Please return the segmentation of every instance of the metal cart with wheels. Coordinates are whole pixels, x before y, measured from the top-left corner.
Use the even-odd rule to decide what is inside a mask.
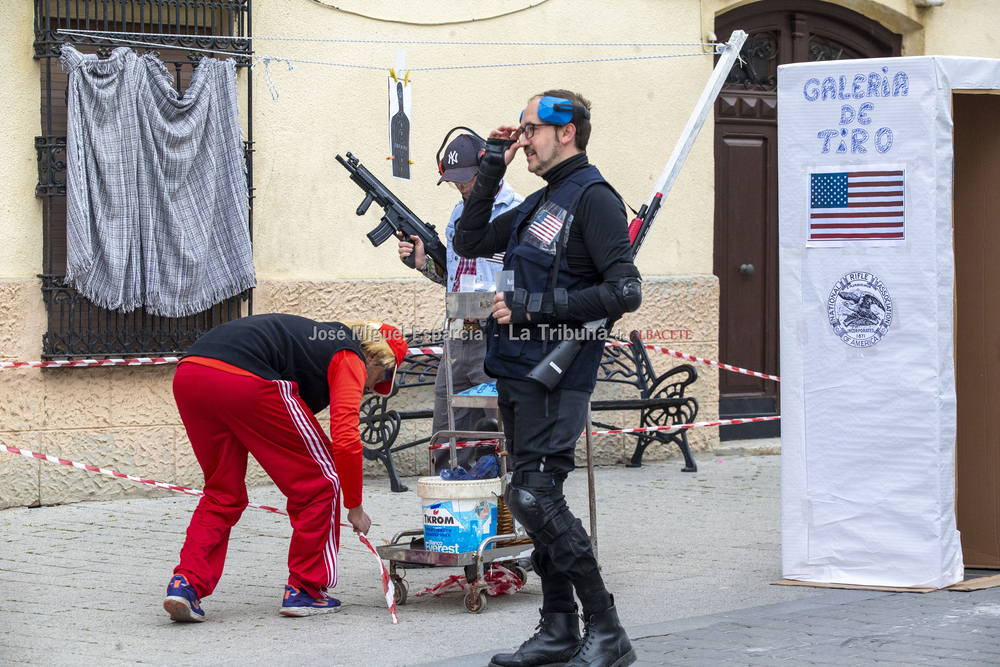
[[[483,540],[476,551],[460,553],[445,553],[424,549],[422,528],[402,531],[395,535],[390,544],[376,547],[378,555],[389,562],[389,573],[398,605],[406,604],[408,585],[398,569],[433,567],[463,567],[470,587],[465,597],[465,608],[472,613],[480,613],[485,610],[487,602],[484,565],[491,565],[500,561],[516,561],[516,557],[531,548],[525,533],[519,527],[512,532],[490,536]],[[454,394],[450,350],[450,333],[444,338],[444,356],[442,366],[446,375],[447,389],[448,429],[434,433],[430,441],[434,443],[440,438],[448,438],[451,468],[457,467],[457,440],[495,440],[499,442],[501,494],[498,504],[498,527],[501,522],[501,513],[506,511],[502,499],[506,484],[506,453],[503,446],[505,440],[501,424],[496,431],[455,431],[454,407],[497,409],[497,397]],[[455,292],[446,294],[446,330],[454,319],[486,319],[491,311],[494,292]],[[510,568],[522,582],[526,582],[527,570],[515,562]],[[434,475],[434,450],[429,450],[429,475]]]
[[[475,577],[464,600],[467,611],[480,614],[487,606],[486,584],[484,579],[485,567],[499,561],[513,560],[531,546],[521,545],[488,548],[490,544],[519,539],[517,534],[491,536],[482,542],[477,551],[456,554],[428,551],[422,548],[422,540],[412,539],[409,545],[400,541],[407,537],[423,537],[422,528],[398,532],[390,544],[376,547],[380,557],[389,561],[389,574],[395,593],[396,604],[401,605],[406,603],[408,592],[408,584],[398,571],[398,564],[414,566],[421,567],[443,566],[465,568],[467,581],[474,571]],[[522,582],[527,579],[527,572],[520,564],[509,567]]]

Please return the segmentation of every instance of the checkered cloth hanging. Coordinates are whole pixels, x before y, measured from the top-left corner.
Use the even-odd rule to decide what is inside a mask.
[[[83,54],[67,43],[61,50],[61,63],[69,74],[67,102],[67,279],[82,294],[101,307],[128,312],[144,305],[151,313],[177,318],[199,312],[256,285],[247,218],[247,190],[237,95],[235,61],[202,58],[183,97],[178,96],[166,66],[150,53],[139,58],[130,48],[117,48],[107,60]]]

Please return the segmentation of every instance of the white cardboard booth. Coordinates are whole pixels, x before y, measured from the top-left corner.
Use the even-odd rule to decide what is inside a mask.
[[[948,57],[917,57],[801,63],[778,68],[779,242],[783,575],[790,580],[875,586],[942,588],[963,580],[963,541],[966,547],[966,566],[999,567],[997,514],[1000,503],[1000,332],[1000,253],[1000,95],[971,93],[1000,93],[1000,60]]]

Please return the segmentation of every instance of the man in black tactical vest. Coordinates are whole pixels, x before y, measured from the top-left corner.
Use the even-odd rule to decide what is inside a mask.
[[[499,406],[514,470],[504,498],[513,516],[525,527],[533,542],[532,564],[542,583],[543,601],[539,630],[514,653],[494,655],[490,667],[625,667],[637,659],[600,573],[588,535],[568,508],[561,486],[574,466],[575,444],[585,427],[588,402],[593,391],[608,329],[626,312],[636,311],[641,301],[641,277],[632,262],[625,207],[618,194],[589,162],[585,151],[591,131],[589,101],[567,90],[553,90],[530,98],[518,126],[502,126],[491,132],[475,184],[458,224],[453,247],[464,257],[486,257],[505,250],[504,269],[514,271],[514,290],[496,294],[487,328],[486,372],[498,379]],[[548,183],[516,208],[489,221],[493,201],[506,168],[518,150],[523,149],[530,170]],[[569,335],[587,336],[583,323],[605,319],[605,324],[591,333],[553,391],[526,377],[551,348]],[[581,639],[574,589],[583,607],[584,633]]]

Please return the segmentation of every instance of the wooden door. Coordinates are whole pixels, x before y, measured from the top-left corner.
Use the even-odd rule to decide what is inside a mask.
[[[776,86],[778,65],[799,62],[900,55],[901,38],[878,24],[850,10],[811,0],[767,0],[739,7],[716,18],[716,35],[724,42],[736,28],[749,33],[741,54],[744,64],[737,63],[719,96],[715,116],[715,185],[714,272],[720,282],[720,361],[770,374],[779,375],[778,321],[777,110]],[[720,372],[720,415],[725,418],[779,413],[777,383],[730,372]],[[724,427],[719,432],[723,440],[777,436],[780,432],[779,421]]]
[[[773,374],[777,372],[777,247],[777,124],[754,124],[720,121],[716,126],[716,215],[715,274],[726,279],[721,294],[721,308],[727,324],[724,346],[720,344],[721,359],[738,359],[728,363]],[[726,397],[771,397],[771,405],[760,405],[757,409],[773,412],[776,383],[743,374],[723,373],[719,381]]]
[[[1000,222],[1000,135],[996,120],[1000,115],[1000,96],[981,94],[954,94],[953,99],[954,133],[954,245],[956,280],[955,361],[957,404],[957,486],[956,513],[966,567],[1000,568],[1000,289]]]

